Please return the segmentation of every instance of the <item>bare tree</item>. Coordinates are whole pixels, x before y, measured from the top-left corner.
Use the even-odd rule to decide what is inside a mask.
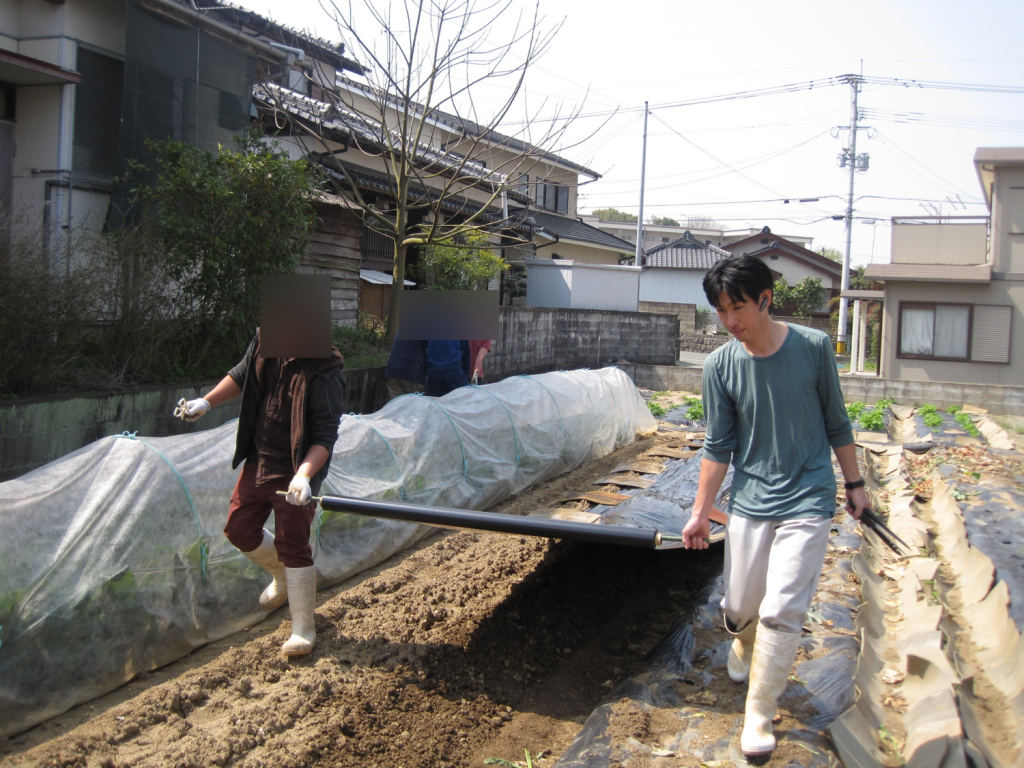
[[[511,134],[496,131],[522,99],[526,74],[550,45],[561,24],[546,25],[536,5],[530,15],[516,14],[512,0],[360,0],[354,8],[352,0],[322,0],[322,5],[365,68],[365,82],[345,78],[337,90],[324,89],[333,114],[302,124],[309,140],[330,150],[318,155],[339,190],[363,215],[364,220],[394,241],[393,287],[388,320],[389,337],[398,332],[400,290],[405,286],[407,249],[460,238],[482,231],[501,237],[503,246],[529,243],[529,236],[508,206],[528,207],[538,180],[532,170],[566,148],[563,137],[580,110],[537,105]],[[379,176],[386,176],[387,190],[369,190],[345,153],[353,147]],[[324,131],[328,120],[346,127],[345,147],[331,151]],[[543,121],[536,120],[541,110],[548,114]],[[483,97],[496,100],[484,105]]]
[[[719,230],[724,229],[723,225],[710,216],[706,215],[698,215],[696,216],[688,216],[686,219],[686,225],[689,229],[708,230]]]

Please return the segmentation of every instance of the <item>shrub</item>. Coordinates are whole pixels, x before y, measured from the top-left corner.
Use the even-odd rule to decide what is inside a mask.
[[[0,223],[0,394],[10,397],[57,389],[68,381],[85,354],[86,334],[94,313],[93,271],[86,265],[66,263],[80,249],[73,234],[66,234],[61,242],[48,245],[42,229],[29,228],[19,217],[6,215]]]
[[[387,338],[385,322],[372,315],[360,314],[355,327],[335,325],[332,330],[332,342],[344,356],[346,368],[372,367],[386,364],[392,344]]]
[[[319,181],[306,162],[280,157],[277,142],[265,144],[259,130],[252,130],[237,140],[238,152],[221,148],[216,154],[174,141],[146,143],[157,162],[157,181],[137,188],[133,201],[152,206],[170,277],[181,286],[176,309],[182,321],[183,367],[193,374],[219,373],[231,366],[251,339],[259,319],[259,276],[294,272],[315,222],[312,199]],[[133,161],[130,171],[137,176],[151,174],[145,166]]]

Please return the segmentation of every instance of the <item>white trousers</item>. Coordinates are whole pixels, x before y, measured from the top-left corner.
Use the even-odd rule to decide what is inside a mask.
[[[815,592],[825,556],[832,519],[823,516],[776,521],[757,521],[731,515],[727,527],[724,574],[725,593],[722,605],[729,630],[737,632],[759,618],[764,625],[780,631],[800,633]]]

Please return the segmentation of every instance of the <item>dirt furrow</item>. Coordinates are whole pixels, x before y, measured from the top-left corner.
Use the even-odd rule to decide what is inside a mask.
[[[658,641],[694,595],[720,568],[720,553],[653,552],[486,534],[439,534],[368,573],[321,595],[316,617],[319,646],[310,657],[285,660],[278,651],[289,630],[286,610],[279,611],[249,632],[229,638],[14,739],[0,741],[0,764],[18,766],[330,766],[429,768],[480,765],[485,757],[523,758],[522,749],[557,756],[571,741],[583,720],[608,691]],[[553,506],[559,498],[590,488],[593,480],[657,444],[650,438],[501,504],[496,510],[515,515]]]

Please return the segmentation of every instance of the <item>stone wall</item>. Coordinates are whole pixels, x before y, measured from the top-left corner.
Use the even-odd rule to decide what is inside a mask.
[[[709,353],[728,342],[733,336],[694,334],[681,333],[679,339],[679,349],[684,352]]]
[[[924,382],[855,376],[840,376],[841,387],[848,402],[859,401],[870,404],[882,399],[893,399],[896,403],[911,406],[920,403],[928,403],[944,409],[954,405],[969,404],[988,409],[994,414],[1024,416],[1024,386],[975,385],[940,382]],[[693,367],[642,365],[619,365],[638,387],[659,391],[666,390],[679,390],[700,393],[702,369]]]
[[[500,307],[499,312],[499,336],[484,364],[487,379],[493,381],[513,375],[580,368],[599,368],[625,360],[656,365],[674,365],[677,359],[678,319],[675,315],[611,311],[524,307]]]
[[[661,302],[640,301],[638,307],[640,312],[645,312],[661,314],[675,314],[679,319],[680,334],[691,334],[695,333],[696,315],[696,304],[689,304]]]

